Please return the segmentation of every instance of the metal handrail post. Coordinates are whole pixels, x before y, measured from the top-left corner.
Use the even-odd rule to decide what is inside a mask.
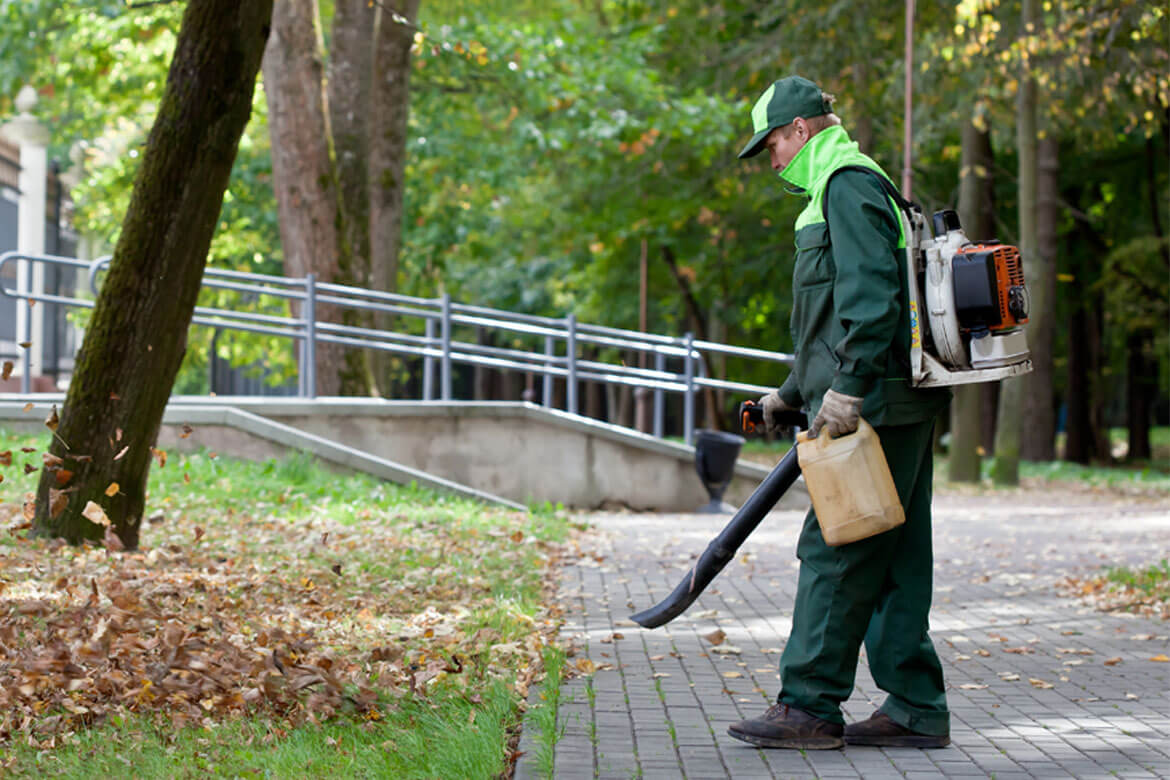
[[[692,359],[692,349],[693,335],[690,331],[684,335],[684,345],[685,351],[684,364],[685,386],[686,384],[684,403],[684,440],[688,445],[693,444],[694,420],[694,365]]]
[[[305,278],[305,294],[304,317],[306,330],[305,335],[305,350],[304,373],[306,383],[305,398],[316,398],[316,328],[315,314],[316,292],[316,273],[308,273]]]
[[[568,372],[566,392],[567,402],[567,411],[572,414],[578,414],[577,384],[576,347],[576,336],[577,324],[575,314],[570,313],[566,319],[567,333],[567,368]]]
[[[444,293],[441,297],[441,315],[440,334],[442,351],[440,375],[440,396],[443,401],[450,401],[452,397],[451,354],[451,299],[449,293]]]
[[[653,435],[658,438],[662,438],[664,434],[665,396],[665,391],[659,387],[654,390],[654,410]],[[655,369],[661,372],[665,372],[665,367],[666,355],[661,352],[655,352]]]
[[[545,408],[551,408],[553,404],[554,384],[554,377],[550,374],[546,373],[543,377],[543,392],[542,403]],[[545,336],[545,355],[550,358],[555,355],[555,344],[553,336]],[[551,361],[548,361],[545,366],[551,366]]]
[[[21,335],[23,340],[20,346],[21,351],[21,394],[27,394],[31,392],[31,369],[32,331],[32,304],[28,297],[17,299],[22,325]],[[32,274],[32,260],[25,259],[20,261],[18,268],[18,291],[27,295],[31,294]]]
[[[434,400],[434,357],[424,357],[423,368],[423,401],[429,401]],[[426,346],[431,348],[434,337],[434,320],[428,317],[425,322],[425,330]]]

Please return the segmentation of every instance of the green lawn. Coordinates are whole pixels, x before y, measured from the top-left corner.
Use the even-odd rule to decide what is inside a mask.
[[[47,439],[0,432],[0,448],[14,455],[0,485],[0,772],[18,776],[255,777],[494,777],[505,771],[528,688],[549,658],[558,669],[563,659],[551,645],[557,624],[544,607],[551,566],[568,531],[568,519],[555,511],[513,512],[429,491],[326,470],[306,454],[260,464],[217,457],[213,453],[171,454],[164,467],[152,469],[140,551],[116,553],[27,537],[21,507],[40,472],[24,473],[25,462],[37,467]]]

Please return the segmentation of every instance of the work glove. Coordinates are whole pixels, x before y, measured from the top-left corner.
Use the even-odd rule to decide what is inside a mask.
[[[857,431],[863,398],[846,395],[829,389],[823,397],[821,406],[808,431],[809,437],[816,438],[823,426],[833,439]]]
[[[784,412],[797,411],[784,402],[781,398],[777,390],[761,397],[757,403],[762,408],[765,431],[769,434],[783,436],[791,426],[780,422],[780,415]]]

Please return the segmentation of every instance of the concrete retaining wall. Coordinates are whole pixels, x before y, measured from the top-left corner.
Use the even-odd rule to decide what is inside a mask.
[[[300,399],[176,397],[168,407],[158,446],[181,451],[204,447],[226,455],[256,459],[278,456],[289,449],[309,449],[330,461],[361,470],[374,469],[393,481],[416,481],[510,503],[553,502],[576,508],[621,507],[639,510],[692,512],[709,499],[695,472],[693,448],[585,418],[523,402],[408,402],[339,398],[305,401]],[[770,470],[756,464],[740,462],[724,500],[740,505]],[[14,413],[15,404],[0,403],[0,420],[10,428],[22,419],[35,428],[45,416],[41,412]],[[809,505],[803,483],[799,482],[779,503],[779,508],[798,509]],[[184,423],[194,428],[185,439],[178,435]]]

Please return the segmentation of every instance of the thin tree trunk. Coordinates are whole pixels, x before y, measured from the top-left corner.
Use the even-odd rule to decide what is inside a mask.
[[[1029,278],[1028,267],[1035,262],[1034,254],[1037,248],[1036,197],[1037,189],[1037,86],[1030,61],[1025,61],[1021,75],[1017,107],[1017,144],[1019,160],[1018,193],[1019,207],[1020,249],[1025,265],[1025,277]],[[1016,485],[1019,481],[1019,464],[1024,401],[1028,385],[1025,377],[1014,377],[1003,381],[1001,385],[995,446],[995,459],[991,471],[994,482],[1003,485]],[[1022,19],[1024,27],[1030,26],[1035,30],[1038,26],[1037,0],[1022,0]],[[1038,356],[1033,352],[1033,361]]]
[[[328,112],[340,205],[338,224],[338,279],[344,283],[362,287],[370,287],[370,251],[368,165],[369,138],[368,103],[371,90],[375,7],[366,0],[336,0],[332,23],[327,85]],[[376,351],[367,349],[346,351],[346,367],[342,382],[343,390],[376,396],[381,395],[375,364]],[[345,323],[372,328],[374,319],[366,312],[352,310],[345,312]]]
[[[316,0],[283,0],[273,7],[272,34],[264,57],[263,72],[269,115],[274,190],[276,195],[285,273],[289,277],[302,277],[312,271],[320,282],[333,282],[339,277],[337,218],[339,205],[335,174],[330,157],[329,129],[323,83],[323,47],[319,26],[319,14]],[[345,347],[318,342],[316,346],[317,393],[334,396],[340,388],[340,378],[344,362]],[[319,306],[316,313],[318,321],[339,321],[337,307]]]
[[[1026,378],[1021,445],[1021,458],[1031,461],[1049,461],[1055,458],[1054,360],[1053,350],[1056,285],[1057,233],[1059,214],[1059,143],[1050,133],[1038,142],[1036,229],[1037,244],[1034,258],[1030,258],[1028,284],[1030,307],[1027,335],[1033,362],[1033,370]]]
[[[959,215],[968,235],[976,241],[990,237],[994,223],[993,153],[989,130],[978,128],[974,122],[968,122],[962,129],[962,156],[960,176]],[[951,403],[951,435],[949,451],[949,480],[957,482],[979,482],[981,475],[980,436],[981,432],[981,400],[983,391],[979,385],[961,385],[954,388],[954,396]]]
[[[81,515],[89,501],[101,506],[119,540],[127,548],[137,547],[152,453],[162,416],[185,350],[187,332],[240,137],[250,116],[254,87],[271,22],[272,0],[191,0],[185,9],[165,89],[148,141],[114,254],[86,332],[49,454],[60,460],[60,468],[43,470],[38,488],[34,529],[38,535],[61,537],[72,543],[103,538],[104,528]]]
[[[1150,430],[1153,401],[1158,391],[1158,361],[1154,351],[1154,333],[1152,329],[1143,327],[1131,333],[1127,339],[1127,397],[1128,460],[1148,460],[1152,456]],[[1160,212],[1162,206],[1156,179],[1158,170],[1154,138],[1146,138],[1145,146],[1148,176],[1148,196],[1154,235],[1159,241],[1160,253],[1166,268],[1170,270],[1170,249],[1164,240],[1165,235]]]
[[[368,151],[370,285],[375,289],[390,292],[397,290],[404,204],[404,189],[411,52],[420,0],[402,0],[390,6],[378,4],[373,27],[373,67],[369,105],[369,138]],[[384,393],[389,389],[389,355],[378,355],[376,375]],[[390,319],[384,316],[377,319],[378,328],[390,328]]]
[[[1091,407],[1092,390],[1090,380],[1090,339],[1091,317],[1085,302],[1078,302],[1069,319],[1069,348],[1065,429],[1066,433],[1063,458],[1068,461],[1085,464],[1090,463],[1094,454],[1092,430]]]
[[[666,245],[661,245],[661,255],[680,289],[688,316],[691,321],[694,337],[698,340],[709,340],[709,334],[707,320],[694,294],[690,283],[678,266],[672,249]],[[717,411],[717,407],[714,394],[711,388],[705,386],[702,390],[704,407],[709,418],[706,424],[710,427],[720,431],[723,427]]]

